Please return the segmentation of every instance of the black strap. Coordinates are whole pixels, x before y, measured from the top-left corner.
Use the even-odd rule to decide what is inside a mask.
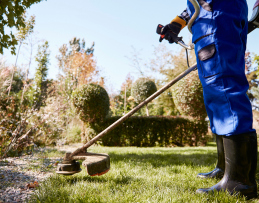
[[[211,34],[204,35],[195,40],[194,43],[195,44],[202,39],[213,34],[214,33],[209,33]]]

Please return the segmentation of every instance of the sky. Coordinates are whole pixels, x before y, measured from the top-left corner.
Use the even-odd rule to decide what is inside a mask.
[[[79,0],[70,1],[66,0],[48,0],[33,5],[27,11],[27,16],[36,15],[36,24],[34,29],[37,34],[37,39],[49,41],[50,49],[51,53],[48,77],[55,79],[58,72],[57,61],[55,57],[58,53],[59,47],[64,44],[68,44],[69,40],[75,37],[80,38],[84,38],[86,42],[86,47],[90,47],[93,42],[95,42],[95,48],[94,55],[96,59],[98,67],[102,70],[101,75],[105,77],[108,84],[112,86],[115,91],[119,90],[126,77],[130,73],[136,79],[140,76],[136,73],[136,69],[130,65],[131,63],[128,57],[131,58],[133,54],[133,47],[139,53],[141,58],[146,61],[152,58],[153,49],[159,45],[159,37],[156,33],[156,28],[158,24],[168,24],[174,17],[182,12],[186,7],[186,1],[166,0],[162,1],[156,0]],[[248,38],[247,49],[251,52],[259,54],[258,42],[255,41],[258,39],[258,29],[250,34]],[[28,52],[25,47],[22,47],[18,60],[18,66],[24,64],[28,64]],[[4,50],[4,55],[6,62],[10,65],[15,63],[15,56],[11,55],[10,50]],[[175,44],[169,44],[165,41],[163,42],[171,51],[179,51],[181,47]],[[188,42],[191,36],[187,28],[186,28],[179,34]],[[247,0],[249,8],[249,18],[251,15],[253,6],[256,0]],[[33,77],[37,64],[34,62],[31,67],[29,76]],[[38,48],[34,49],[34,56]],[[13,29],[13,33],[17,32]]]

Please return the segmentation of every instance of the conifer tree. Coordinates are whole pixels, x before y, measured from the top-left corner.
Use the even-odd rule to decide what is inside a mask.
[[[36,70],[34,82],[33,93],[33,105],[35,109],[39,110],[41,106],[43,106],[47,97],[47,87],[49,82],[47,79],[47,73],[48,69],[47,67],[49,63],[49,57],[50,53],[49,50],[49,46],[48,41],[44,41],[46,42],[42,45],[39,45],[38,50],[38,52],[36,56],[36,61],[38,62],[38,66]]]

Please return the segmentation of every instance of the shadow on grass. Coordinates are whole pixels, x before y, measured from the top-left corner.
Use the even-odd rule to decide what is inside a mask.
[[[201,150],[197,149],[196,151],[195,149],[191,151],[196,153],[190,154],[182,154],[174,152],[167,152],[160,150],[155,150],[154,153],[137,154],[135,153],[121,154],[117,154],[109,151],[109,155],[111,159],[111,166],[114,162],[114,164],[121,162],[129,162],[137,164],[135,165],[140,165],[151,164],[153,168],[157,168],[169,166],[175,166],[184,165],[193,167],[212,166],[210,165],[215,166],[217,162],[217,154],[216,152],[211,150],[206,153],[202,153]],[[256,177],[258,181],[259,179],[259,166],[257,168],[257,173]],[[157,153],[161,151],[161,152],[165,154],[159,154]],[[259,157],[259,152],[258,154],[258,159]],[[200,153],[196,152],[200,151]],[[181,153],[183,152],[182,150]],[[259,164],[259,160],[258,163]]]
[[[129,162],[137,164],[135,165],[142,164],[150,164],[155,168],[177,165],[196,166],[207,166],[213,164],[215,164],[217,160],[217,153],[211,152],[207,154],[200,153],[190,154],[174,154],[170,153],[164,154],[151,153],[145,154],[137,154],[133,153],[125,154],[118,154],[111,152],[110,151],[109,155],[111,159],[111,165],[112,163],[125,162]]]
[[[106,176],[93,177],[86,175],[81,175],[79,176],[72,176],[68,178],[66,178],[66,182],[71,185],[73,185],[77,183],[77,182],[86,181],[90,183],[100,183],[113,182],[117,184],[124,185],[131,184],[129,183],[133,182],[137,180],[137,178],[130,176],[124,175],[120,175],[116,177],[111,177],[107,178]]]

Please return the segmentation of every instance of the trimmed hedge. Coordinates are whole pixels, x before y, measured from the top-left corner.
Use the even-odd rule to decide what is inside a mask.
[[[200,143],[206,143],[206,137],[208,130],[208,123],[205,121],[189,120],[191,119],[180,117],[169,117],[155,116],[143,117],[135,116],[129,118],[129,119],[106,135],[102,139],[102,144],[105,146],[136,146],[141,147],[164,146],[170,146],[174,145],[181,146],[188,145],[192,146],[196,146]],[[116,116],[114,117],[107,118],[101,123],[99,125],[97,132],[100,132],[120,118],[120,116]]]

